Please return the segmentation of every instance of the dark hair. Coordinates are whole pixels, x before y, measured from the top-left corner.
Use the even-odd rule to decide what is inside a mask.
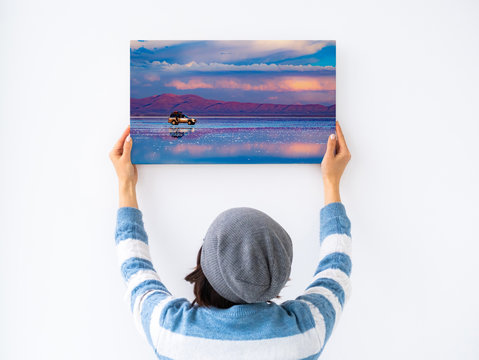
[[[223,308],[228,308],[237,304],[226,299],[217,293],[213,288],[207,279],[202,270],[200,261],[201,259],[201,255],[202,245],[198,251],[197,258],[197,264],[195,269],[189,274],[184,279],[189,282],[194,284],[194,290],[195,299],[192,303],[193,306],[196,303],[200,306]],[[280,298],[279,294],[276,298]]]

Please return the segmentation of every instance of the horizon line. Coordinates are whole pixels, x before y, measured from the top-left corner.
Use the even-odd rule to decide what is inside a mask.
[[[157,94],[139,98],[130,96],[130,100],[132,99],[139,100],[157,96],[158,97],[164,95],[172,95],[181,97],[182,96],[196,96],[202,98],[202,99],[218,101],[229,102],[245,103],[258,104],[284,105],[290,106],[293,105],[299,106],[314,105],[321,105],[326,107],[330,107],[331,106],[336,105],[336,102],[330,105],[327,105],[319,103],[296,104],[281,104],[275,103],[247,102],[243,101],[227,100],[221,100],[209,98],[206,98],[202,96],[191,93],[185,94],[180,94],[182,95],[171,93],[163,93],[161,94]]]

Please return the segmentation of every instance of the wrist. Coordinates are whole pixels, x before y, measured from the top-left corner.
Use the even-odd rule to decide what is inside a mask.
[[[339,186],[339,182],[333,181],[324,180],[324,205],[328,205],[330,203],[337,202],[341,202]]]
[[[334,191],[339,190],[339,180],[332,179],[328,178],[323,178],[324,189]]]
[[[120,182],[119,191],[119,206],[122,207],[131,207],[138,208],[138,206],[136,196],[136,184],[126,181],[128,182]]]
[[[120,191],[134,191],[136,188],[136,183],[131,180],[119,180],[119,185]]]

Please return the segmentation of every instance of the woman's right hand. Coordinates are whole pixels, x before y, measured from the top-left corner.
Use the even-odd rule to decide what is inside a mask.
[[[332,202],[340,202],[339,186],[340,180],[345,168],[351,157],[351,155],[348,149],[340,126],[338,122],[336,122],[336,132],[337,136],[333,134],[328,138],[327,149],[321,164],[321,168],[324,186],[325,198],[325,205],[326,205]]]

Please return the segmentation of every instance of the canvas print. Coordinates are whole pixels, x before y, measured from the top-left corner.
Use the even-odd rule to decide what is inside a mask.
[[[336,103],[336,41],[291,40],[287,41],[272,40],[192,41],[159,41],[139,40],[130,42],[130,133],[133,140],[132,162],[136,164],[197,163],[320,163],[325,153],[328,136],[335,131]]]

